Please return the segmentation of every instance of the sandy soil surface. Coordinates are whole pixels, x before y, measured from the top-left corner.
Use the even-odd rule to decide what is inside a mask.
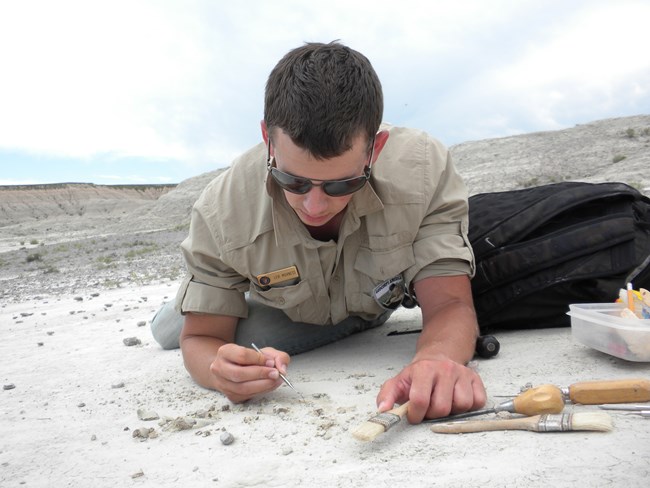
[[[174,297],[184,269],[178,246],[186,234],[191,204],[213,175],[203,175],[181,182],[176,189],[125,214],[119,201],[96,202],[92,213],[84,200],[68,199],[62,208],[52,194],[47,209],[63,209],[45,218],[37,203],[15,207],[1,200],[0,227],[0,487],[27,487],[218,486],[447,487],[646,486],[650,467],[650,419],[612,411],[614,430],[608,433],[563,433],[499,432],[457,435],[433,434],[426,425],[412,426],[402,422],[369,444],[354,439],[350,432],[374,415],[375,397],[381,384],[411,359],[417,335],[388,335],[391,331],[419,329],[418,311],[400,310],[382,327],[293,358],[288,375],[303,397],[284,386],[266,397],[239,406],[193,383],[184,369],[179,351],[162,351],[151,337],[149,322],[161,304]],[[649,192],[650,115],[587,124],[570,130],[461,144],[452,150],[472,193],[515,188],[572,178],[593,181],[623,181]],[[597,352],[574,341],[568,328],[497,333],[502,349],[496,358],[475,361],[489,392],[489,406],[505,400],[500,395],[516,395],[525,384],[567,386],[580,381],[650,377],[650,363],[631,363]],[[567,405],[567,411],[594,411],[593,406]]]
[[[417,329],[418,312],[400,309],[385,326],[293,358],[289,375],[303,397],[284,386],[264,398],[236,406],[219,394],[194,385],[184,370],[179,351],[162,351],[151,337],[148,323],[160,304],[173,296],[177,282],[96,291],[89,289],[74,295],[45,295],[3,305],[0,311],[0,354],[2,358],[0,416],[0,487],[228,486],[450,486],[647,486],[650,450],[650,419],[612,412],[615,428],[609,433],[564,433],[498,432],[456,435],[433,434],[426,425],[411,426],[403,422],[368,444],[354,439],[350,432],[374,415],[374,398],[382,381],[395,374],[412,356],[416,334],[388,336],[389,331]],[[496,396],[517,393],[527,383],[566,386],[581,380],[650,377],[650,364],[625,362],[573,342],[569,328],[499,333],[502,349],[496,358],[475,361],[489,391],[491,404],[505,400]],[[567,405],[567,410],[584,411],[595,407]],[[228,432],[234,440],[231,444],[223,444]]]

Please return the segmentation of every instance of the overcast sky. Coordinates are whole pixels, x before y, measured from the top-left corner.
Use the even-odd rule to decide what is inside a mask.
[[[260,140],[264,82],[275,63],[289,50],[306,42],[339,40],[365,54],[373,64],[384,86],[386,122],[424,129],[449,146],[461,142],[538,131],[555,130],[606,118],[650,113],[650,1],[602,0],[494,0],[308,1],[296,0],[252,1],[185,0],[0,0],[0,185],[75,181],[102,184],[174,183],[229,164],[235,156]]]

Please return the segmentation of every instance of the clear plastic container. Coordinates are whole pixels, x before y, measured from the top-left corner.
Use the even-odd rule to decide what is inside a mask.
[[[571,304],[568,314],[571,318],[572,337],[579,342],[600,351],[629,361],[646,362],[650,361],[650,319],[631,319],[621,317],[621,311],[626,307],[620,303],[594,303],[592,304]]]

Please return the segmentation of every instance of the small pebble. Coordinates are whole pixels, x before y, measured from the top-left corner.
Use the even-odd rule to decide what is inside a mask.
[[[284,456],[291,455],[289,454],[293,453],[293,449],[290,447],[285,447],[282,451],[281,455],[282,454]]]
[[[143,409],[139,409],[138,408],[137,413],[139,419],[145,421],[158,420],[159,416],[156,412]]]
[[[234,436],[228,432],[226,431],[220,435],[220,440],[223,445],[229,445],[233,443],[234,441]]]
[[[141,343],[140,339],[139,339],[136,337],[129,337],[123,339],[123,343],[127,346],[133,346],[140,345]]]
[[[79,296],[77,296],[73,298],[75,299],[73,300],[79,301],[83,301],[83,297]]]
[[[131,478],[134,479],[139,478],[144,476],[144,472],[141,470],[131,475]]]
[[[133,438],[138,438],[144,440],[157,437],[157,434],[154,428],[141,427],[133,430],[132,435]]]
[[[124,382],[119,382],[114,384],[113,385],[112,383],[111,388],[115,389],[122,388],[125,386]]]
[[[3,386],[3,390],[10,390],[15,388],[15,385],[13,384],[6,384],[4,385]]]
[[[139,321],[137,324],[138,327],[142,327],[146,325],[146,321]]]

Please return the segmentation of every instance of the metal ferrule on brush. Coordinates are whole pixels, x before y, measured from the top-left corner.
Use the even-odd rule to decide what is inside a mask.
[[[555,432],[572,431],[572,414],[546,414],[541,416],[538,425],[538,432]]]
[[[400,416],[387,412],[379,414],[368,420],[371,422],[376,423],[383,426],[386,432],[393,426],[400,422]]]

